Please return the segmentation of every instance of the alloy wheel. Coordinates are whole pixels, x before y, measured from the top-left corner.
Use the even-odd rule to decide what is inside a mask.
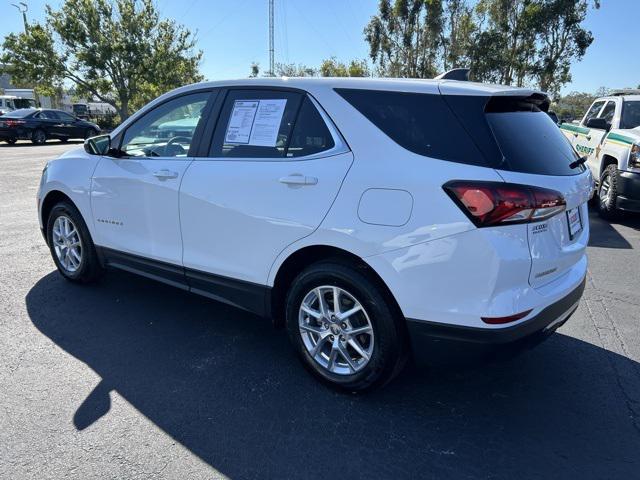
[[[307,351],[316,363],[333,374],[344,375],[351,375],[360,371],[369,363],[374,349],[374,331],[369,316],[360,302],[350,293],[340,287],[324,285],[313,289],[304,296],[299,309],[298,322],[300,334]]]
[[[68,217],[64,215],[60,215],[54,222],[52,230],[52,240],[55,253],[57,258],[61,265],[67,272],[72,273],[76,272],[80,267],[82,260],[82,241],[78,230],[72,220]]]

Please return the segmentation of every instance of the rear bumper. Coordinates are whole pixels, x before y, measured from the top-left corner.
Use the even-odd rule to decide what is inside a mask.
[[[548,337],[559,327],[564,324],[577,308],[585,287],[585,278],[581,283],[568,294],[545,308],[532,318],[513,326],[498,328],[479,328],[408,319],[407,323],[414,356],[419,363],[442,364],[454,364],[481,357],[490,357],[516,354],[524,349],[533,347]]]
[[[617,185],[618,193],[616,203],[616,207],[622,210],[634,212],[640,212],[640,173],[624,171],[618,171]]]
[[[0,129],[0,140],[10,140],[17,139],[18,135],[16,131],[8,130],[4,129]]]

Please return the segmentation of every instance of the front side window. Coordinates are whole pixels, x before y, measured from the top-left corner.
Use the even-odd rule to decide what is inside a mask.
[[[597,115],[604,104],[606,102],[602,101],[598,101],[593,104],[588,111],[583,121],[584,126],[590,119],[598,117],[597,116]]]
[[[606,120],[609,124],[612,122],[615,112],[615,102],[613,101],[609,101],[606,105],[602,111],[598,116],[598,117]]]
[[[192,142],[195,131],[201,120],[204,109],[210,96],[210,92],[201,92],[183,96],[167,101],[146,114],[128,127],[124,135],[120,149],[127,157],[186,157]]]

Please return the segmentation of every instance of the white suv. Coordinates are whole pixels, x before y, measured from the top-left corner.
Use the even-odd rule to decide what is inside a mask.
[[[60,273],[70,281],[87,282],[96,279],[105,267],[120,268],[222,301],[286,324],[293,346],[317,377],[353,392],[384,384],[399,372],[409,355],[431,358],[442,350],[456,356],[480,346],[527,345],[545,338],[573,313],[582,294],[587,266],[585,251],[589,234],[587,206],[593,179],[565,137],[546,114],[549,98],[536,91],[445,80],[306,79],[262,79],[198,84],[177,89],[151,102],[108,136],[93,137],[81,148],[47,163],[37,198],[41,227]]]

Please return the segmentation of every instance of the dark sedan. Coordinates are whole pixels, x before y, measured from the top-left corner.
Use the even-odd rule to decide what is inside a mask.
[[[31,140],[34,144],[43,144],[49,139],[57,139],[64,142],[70,139],[85,139],[99,134],[100,128],[95,124],[78,118],[64,111],[49,109],[19,109],[0,116],[0,139],[10,144],[14,144],[19,139]]]

